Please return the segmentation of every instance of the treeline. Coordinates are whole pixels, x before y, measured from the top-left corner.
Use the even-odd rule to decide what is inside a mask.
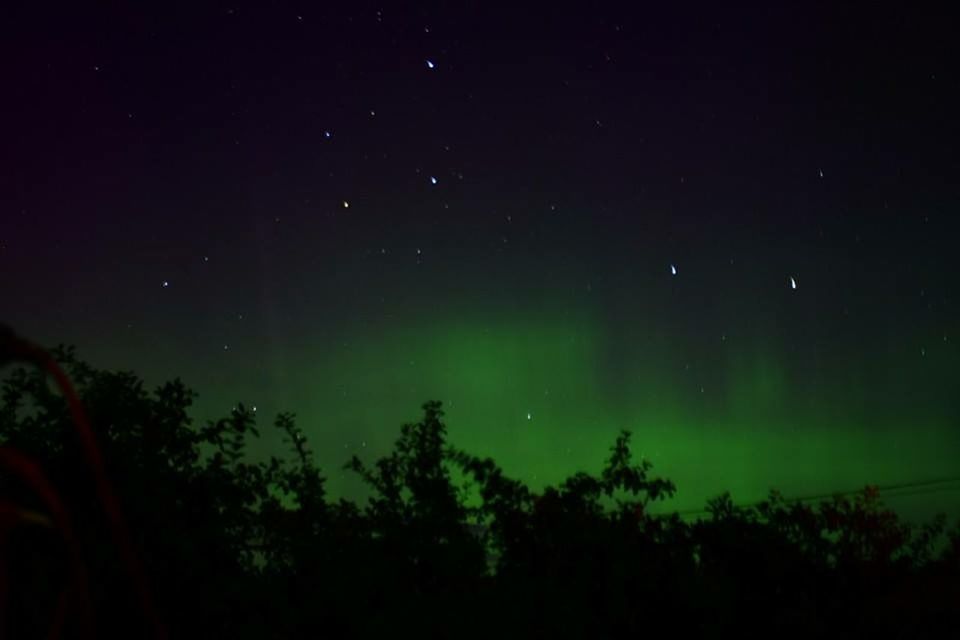
[[[403,425],[391,454],[369,463],[354,457],[345,464],[371,488],[371,498],[363,504],[329,498],[307,441],[291,414],[280,414],[273,423],[290,444],[290,458],[255,462],[244,456],[248,440],[260,436],[254,412],[241,404],[227,417],[196,427],[188,414],[195,394],[177,379],[148,392],[135,373],[96,370],[76,357],[74,349],[59,347],[53,353],[72,378],[86,408],[160,615],[170,638],[439,637],[620,638],[660,632],[705,638],[757,633],[795,637],[918,637],[960,627],[960,528],[940,517],[922,526],[908,525],[883,505],[875,488],[813,505],[789,503],[774,492],[759,507],[737,508],[726,493],[709,502],[706,516],[693,522],[647,512],[651,503],[671,497],[676,489],[669,480],[653,477],[649,461],[633,461],[628,431],[617,437],[599,475],[578,473],[538,493],[505,473],[493,460],[479,458],[448,444],[440,402],[426,402],[420,422]],[[151,631],[114,542],[65,403],[40,370],[15,368],[3,379],[0,424],[0,625],[9,638],[63,637],[149,637]],[[65,511],[68,532],[30,481],[30,468],[42,474]],[[466,477],[469,489],[453,480]]]

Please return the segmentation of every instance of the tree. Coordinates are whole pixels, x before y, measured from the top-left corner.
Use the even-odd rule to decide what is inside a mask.
[[[768,634],[851,635],[928,632],[960,621],[960,526],[948,529],[945,518],[910,527],[883,505],[876,487],[814,505],[788,501],[776,491],[757,506],[739,507],[727,492],[708,502],[708,516],[687,524],[678,514],[650,515],[649,504],[675,495],[671,481],[651,476],[650,462],[632,460],[629,431],[619,433],[598,476],[582,471],[536,493],[488,459],[449,446],[440,402],[427,402],[420,421],[403,425],[392,450],[369,466],[356,457],[346,463],[373,491],[362,507],[348,500],[329,501],[324,478],[294,413],[280,413],[272,423],[290,448],[290,458],[248,459],[249,440],[260,437],[255,412],[240,402],[227,416],[196,426],[188,414],[196,395],[177,378],[148,392],[135,373],[99,371],[79,360],[71,348],[57,348],[52,354],[71,373],[84,406],[173,637],[295,638],[328,635],[348,637],[399,635],[486,637],[490,635],[623,637],[669,631],[709,637],[752,630]],[[1,626],[14,637],[37,637],[59,619],[65,636],[82,636],[85,610],[99,635],[142,636],[143,623],[111,539],[66,404],[38,370],[11,370],[0,387],[0,561]],[[472,480],[479,504],[468,503],[455,471]]]

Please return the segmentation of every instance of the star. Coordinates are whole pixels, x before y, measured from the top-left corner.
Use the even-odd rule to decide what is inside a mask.
[[[435,66],[434,62],[428,59],[427,61],[426,59],[426,65],[428,69],[433,69],[436,67]]]
[[[342,203],[343,208],[349,208],[349,206],[350,206],[348,201],[344,200]]]
[[[792,290],[796,290],[797,288],[797,283],[794,277],[790,276],[790,285]]]
[[[166,280],[165,279],[162,283],[162,287],[166,288],[169,287],[169,282]]]
[[[671,274],[672,275],[676,276],[678,273],[678,271],[675,265],[671,264],[670,266],[670,270]]]
[[[819,172],[819,177],[821,178],[825,177],[824,176],[822,169],[820,169]]]
[[[532,413],[527,411],[526,418],[528,421],[532,420]]]
[[[438,182],[437,178],[433,176],[431,176],[430,179],[431,184],[436,185]]]
[[[324,132],[324,137],[328,139],[332,138],[332,132],[328,130],[327,130],[325,131]]]

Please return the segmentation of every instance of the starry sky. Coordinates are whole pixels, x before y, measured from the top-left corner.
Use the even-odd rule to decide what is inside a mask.
[[[0,193],[0,319],[43,344],[71,343],[96,367],[136,370],[152,385],[177,376],[199,392],[196,418],[223,416],[239,401],[255,407],[266,422],[282,409],[296,412],[335,494],[354,495],[357,482],[339,469],[349,455],[382,455],[426,399],[443,400],[452,443],[500,462],[508,472],[541,487],[579,469],[597,471],[620,428],[633,430],[635,448],[679,486],[672,507],[691,508],[727,488],[742,503],[761,498],[770,486],[798,495],[960,475],[958,250],[960,107],[955,26],[944,16],[909,9],[839,8],[833,3],[747,3],[732,9],[711,3],[639,3],[544,10],[476,2],[387,4],[343,3],[120,2],[34,5],[13,11],[5,27]],[[960,491],[889,501],[907,514],[958,506]],[[278,436],[266,433],[255,455],[284,452]]]

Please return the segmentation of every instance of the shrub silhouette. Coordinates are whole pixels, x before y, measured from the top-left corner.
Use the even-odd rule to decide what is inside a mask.
[[[323,476],[293,413],[280,413],[273,423],[291,449],[289,459],[248,460],[248,439],[260,437],[255,413],[241,403],[226,417],[196,426],[188,414],[196,395],[177,378],[148,392],[134,373],[99,371],[80,360],[72,348],[58,347],[52,354],[70,374],[83,402],[172,637],[289,638],[415,634],[420,637],[622,637],[660,632],[706,637],[750,631],[768,634],[834,636],[929,633],[960,621],[960,525],[948,529],[945,518],[911,527],[882,505],[876,488],[811,505],[788,501],[775,491],[756,507],[738,508],[727,493],[708,502],[707,516],[688,522],[678,514],[652,515],[647,507],[675,495],[671,481],[651,476],[651,463],[632,461],[629,432],[620,432],[599,475],[577,473],[536,493],[489,458],[479,458],[449,445],[440,402],[426,402],[420,421],[403,425],[391,453],[369,464],[354,456],[346,464],[372,491],[365,504],[328,499]],[[96,636],[141,637],[146,629],[109,536],[84,459],[71,433],[68,407],[39,371],[14,367],[3,380],[0,414],[2,452],[33,462],[57,492],[71,523],[89,575],[84,587],[69,582],[70,553],[52,525],[48,505],[8,469],[0,471],[0,621],[11,638],[44,636],[62,603],[62,637],[83,637],[85,609]],[[457,473],[470,480],[477,495],[472,503],[453,481]]]

